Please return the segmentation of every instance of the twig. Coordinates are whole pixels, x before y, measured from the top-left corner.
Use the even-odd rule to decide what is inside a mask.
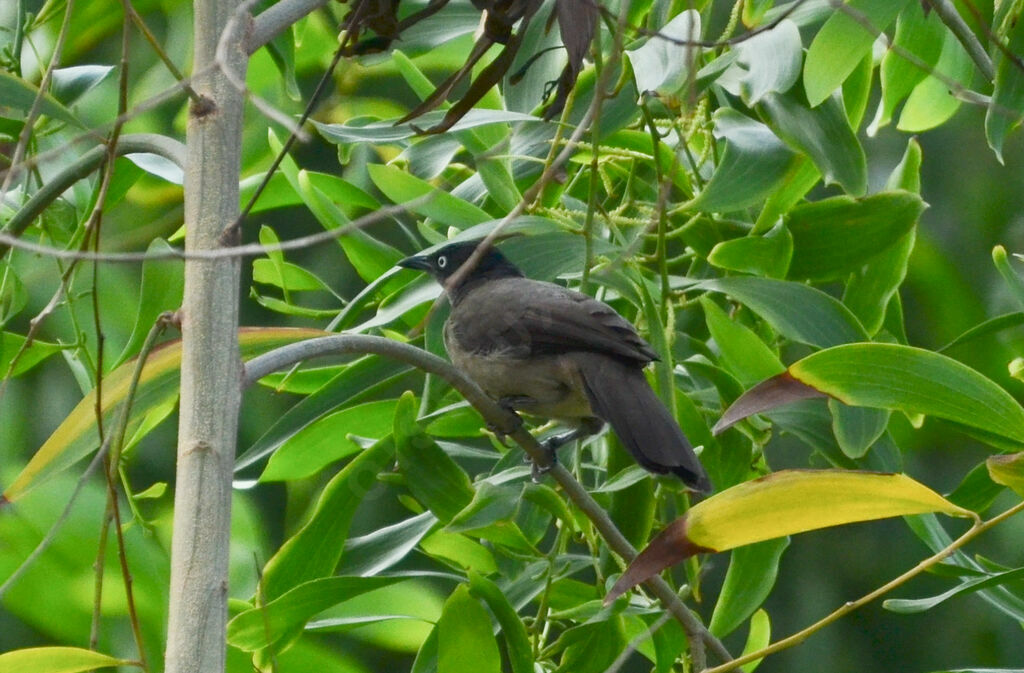
[[[933,8],[938,16],[960,42],[962,46],[978,67],[985,79],[991,81],[994,77],[994,67],[991,59],[983,46],[963,19],[950,0],[927,0],[928,4]]]
[[[208,249],[181,250],[173,249],[160,252],[132,252],[128,253],[106,252],[95,252],[62,249],[22,240],[0,231],[0,244],[57,259],[118,263],[133,263],[164,259],[201,260],[210,260],[259,256],[271,252],[301,249],[332,240],[390,217],[398,215],[425,204],[434,197],[429,193],[402,204],[381,208],[339,227],[271,245],[249,244]]]
[[[483,417],[487,422],[512,439],[538,464],[546,468],[568,497],[591,521],[610,549],[628,563],[637,555],[637,551],[618,529],[603,509],[565,467],[558,463],[551,463],[548,453],[525,428],[518,416],[500,406],[472,381],[446,361],[417,347],[382,337],[365,335],[339,335],[312,339],[281,347],[245,362],[242,380],[243,388],[250,386],[264,376],[310,358],[328,355],[350,353],[370,353],[396,359],[444,379],[464,397]],[[660,576],[647,581],[651,590],[682,625],[690,642],[703,641],[721,661],[731,661],[731,656],[719,640],[711,634]]]
[[[112,445],[123,441],[124,432],[129,416],[130,408],[136,394],[145,362],[159,336],[171,321],[171,314],[167,313],[162,315],[150,331],[137,359],[136,364],[115,431],[108,434],[90,463],[79,478],[64,509],[61,514],[30,554],[0,586],[0,599],[14,585],[53,542],[61,526],[68,520],[73,506],[89,478],[103,462]],[[0,501],[8,506],[8,501]]]
[[[3,235],[18,238],[45,209],[73,184],[89,175],[107,159],[109,148],[105,143],[91,149],[44,183],[32,196],[10,219],[2,231]],[[116,156],[144,152],[157,154],[174,162],[181,168],[184,164],[184,146],[176,140],[156,134],[132,134],[122,136],[118,139],[113,151]],[[11,245],[0,239],[0,259],[4,256]]]
[[[1003,521],[1024,510],[1024,502],[1022,502],[983,523],[978,519],[966,532],[943,549],[919,563],[899,576],[857,600],[848,602],[825,617],[800,631],[760,650],[743,655],[728,663],[709,669],[705,669],[703,673],[726,673],[740,666],[762,658],[801,643],[812,634],[906,582],[939,563],[968,542]]]

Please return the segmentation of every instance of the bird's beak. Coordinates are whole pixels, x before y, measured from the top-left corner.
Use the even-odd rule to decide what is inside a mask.
[[[428,258],[424,256],[410,256],[398,262],[397,266],[405,268],[427,271],[431,270],[431,266]]]

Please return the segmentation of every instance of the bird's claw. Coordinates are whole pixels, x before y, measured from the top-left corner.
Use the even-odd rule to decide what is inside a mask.
[[[527,455],[526,460],[532,461],[531,472],[531,480],[535,483],[539,483],[544,475],[552,470],[558,464],[558,459],[556,449],[559,444],[552,442],[550,439],[539,443],[539,444],[544,451],[547,459],[546,464],[542,465],[536,460]]]

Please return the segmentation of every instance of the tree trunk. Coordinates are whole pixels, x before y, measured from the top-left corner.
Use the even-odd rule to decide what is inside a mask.
[[[242,366],[237,341],[240,261],[236,258],[186,260],[182,326],[181,394],[166,666],[167,673],[218,673],[224,670],[232,468],[235,452]],[[186,251],[208,250],[222,247],[221,234],[237,218],[243,97],[220,68],[231,68],[236,80],[244,80],[246,61],[243,30],[233,30],[221,52],[228,62],[213,68],[220,39],[238,5],[237,0],[196,0],[194,7],[194,89],[204,98],[201,104],[192,103],[188,120],[185,192]],[[244,27],[250,25],[248,19],[232,23]]]

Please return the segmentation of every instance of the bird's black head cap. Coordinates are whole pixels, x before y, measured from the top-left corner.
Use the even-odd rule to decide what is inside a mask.
[[[430,253],[409,257],[398,262],[398,266],[426,271],[443,285],[462,268],[481,244],[482,240],[450,243]],[[522,277],[522,272],[514,265],[495,247],[489,247],[474,267],[463,271],[458,285],[464,285],[475,280],[508,277]]]

